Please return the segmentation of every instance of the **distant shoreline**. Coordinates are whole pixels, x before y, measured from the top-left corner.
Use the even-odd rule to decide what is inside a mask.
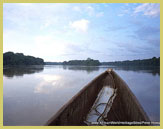
[[[127,60],[123,61],[105,62],[100,62],[99,60],[95,60],[90,58],[88,58],[85,60],[72,60],[60,62],[43,62],[45,61],[41,58],[39,58],[31,56],[26,56],[22,53],[19,53],[7,52],[3,54],[3,66],[15,66],[28,65],[26,66],[33,65],[66,65],[83,66],[99,66],[103,65],[118,66],[160,66],[160,57],[155,57],[147,59]]]
[[[94,66],[98,66],[102,65],[102,66],[106,65],[113,66],[159,66],[160,68],[160,57],[157,58],[155,57],[147,59],[145,59],[139,60],[141,59],[136,60],[132,60],[132,61],[129,60],[123,61],[107,62],[99,62],[98,65],[91,65]],[[67,61],[66,64],[64,60],[64,62],[45,62],[45,65],[76,65],[81,66],[79,65],[85,66],[81,63],[77,63],[80,62],[85,61],[87,60],[69,60],[71,61]],[[91,59],[94,61],[98,61],[99,60],[95,60]],[[84,65],[87,66],[89,65]]]

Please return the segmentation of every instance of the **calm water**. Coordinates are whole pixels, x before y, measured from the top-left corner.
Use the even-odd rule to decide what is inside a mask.
[[[73,96],[84,87],[84,86],[98,75],[106,70],[109,66],[92,67],[70,66],[56,66],[45,66],[44,67],[38,66],[32,67],[8,68],[4,68],[3,85],[3,106],[4,118],[3,116],[4,125],[44,125],[47,121],[50,118]],[[160,121],[160,75],[159,68],[155,68],[131,67],[112,67],[122,78],[129,86],[137,98],[152,121]]]

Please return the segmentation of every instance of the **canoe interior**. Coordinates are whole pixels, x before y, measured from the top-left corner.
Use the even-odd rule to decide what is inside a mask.
[[[141,106],[136,98],[125,82],[113,71],[113,70],[109,69],[97,77],[87,85],[77,94],[66,104],[46,123],[46,125],[51,126],[55,126],[59,125],[64,126],[72,126],[87,125],[85,122],[87,115],[90,111],[100,91],[103,87],[104,86],[108,85],[112,88],[116,89],[116,96],[108,113],[107,114],[107,122],[112,122],[110,121],[119,122],[117,121],[124,122],[133,122],[131,121],[142,122],[140,121],[150,122],[149,118],[148,117]]]

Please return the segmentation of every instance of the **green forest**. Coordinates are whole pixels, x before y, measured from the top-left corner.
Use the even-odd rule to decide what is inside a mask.
[[[139,60],[141,59],[135,60],[130,60],[132,61],[128,60],[124,61],[106,62],[99,62],[99,60],[94,60],[90,58],[87,58],[87,60],[73,60],[61,62],[45,62],[46,65],[80,65],[93,66],[106,65],[121,66],[160,66],[160,57],[156,58],[157,57],[154,57],[149,59],[145,59]]]
[[[3,54],[3,64],[4,66],[9,65],[44,65],[44,60],[40,58],[38,58],[31,56],[26,56],[22,53],[15,53],[11,52],[7,52]]]
[[[150,59],[145,59],[139,60],[141,59],[136,60],[128,61],[130,60],[122,61],[108,62],[104,62],[100,63],[103,65],[107,65],[122,66],[160,66],[160,57],[156,58],[157,57],[154,57]]]
[[[145,59],[139,60],[141,59],[135,60],[131,60],[133,61],[128,60],[124,61],[106,62],[100,62],[99,60],[95,60],[90,58],[88,58],[85,60],[73,60],[61,62],[44,62],[44,60],[40,58],[38,58],[31,56],[26,56],[22,53],[19,53],[7,52],[3,54],[3,64],[4,66],[9,65],[45,65],[75,65],[92,66],[106,65],[121,66],[160,66],[160,57],[154,57],[149,59]]]
[[[63,65],[81,65],[92,66],[96,66],[100,65],[100,62],[98,60],[94,60],[90,58],[85,59],[87,60],[75,60],[65,61],[64,60]]]

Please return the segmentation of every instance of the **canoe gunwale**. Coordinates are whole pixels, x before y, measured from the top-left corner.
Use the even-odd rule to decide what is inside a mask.
[[[83,88],[75,95],[65,104],[61,107],[57,113],[49,119],[45,125],[46,126],[54,125],[53,124],[53,122],[58,119],[58,118],[71,104],[77,99],[86,91],[87,91],[94,82],[98,80],[97,79],[103,76],[105,77],[108,73],[106,71],[100,74],[100,75],[95,78],[90,82]]]
[[[112,115],[114,120],[114,118],[118,116],[116,116],[115,111],[121,115],[122,115],[124,111],[127,115],[124,117],[127,117],[130,122],[130,118],[128,117],[131,112],[131,121],[145,121],[150,122],[150,120],[140,104],[136,97],[132,92],[129,87],[121,77],[115,73],[112,69],[109,69],[102,73],[90,82],[83,88],[74,96],[64,105],[62,107],[54,116],[49,119],[45,125],[47,126],[58,125],[82,125],[84,124],[80,121],[84,122],[84,120],[87,114],[91,108],[91,106],[95,100],[99,92],[105,84],[106,79],[108,81],[110,80],[113,87],[114,88],[118,90],[120,94],[118,98],[118,102],[113,102],[113,104],[111,108],[111,110],[108,114]],[[73,119],[69,121],[67,114],[69,115],[70,112],[70,115],[73,115]],[[119,106],[121,106],[130,109],[124,109],[120,111],[119,112],[120,107]],[[120,117],[120,121],[123,121],[124,119]],[[74,114],[80,116],[78,117],[74,116]],[[134,116],[136,112],[137,113],[135,118]],[[119,105],[119,101],[120,101],[120,105]],[[129,103],[128,105],[127,103],[128,101]]]
[[[148,116],[144,110],[142,106],[139,102],[138,100],[131,90],[127,84],[117,73],[112,70],[111,73],[114,79],[116,86],[119,86],[117,87],[119,90],[120,92],[123,87],[125,90],[125,94],[126,92],[128,97],[129,96],[128,98],[126,96],[126,99],[131,98],[130,99],[130,100],[134,100],[134,102],[133,102],[136,107],[137,108],[133,107],[134,108],[138,110],[138,113],[140,113],[142,117],[143,120],[141,121],[151,122]],[[122,88],[121,86],[117,84],[117,82],[121,82],[123,86]],[[119,79],[121,81],[116,81],[115,79]],[[124,95],[123,92],[122,95]]]

